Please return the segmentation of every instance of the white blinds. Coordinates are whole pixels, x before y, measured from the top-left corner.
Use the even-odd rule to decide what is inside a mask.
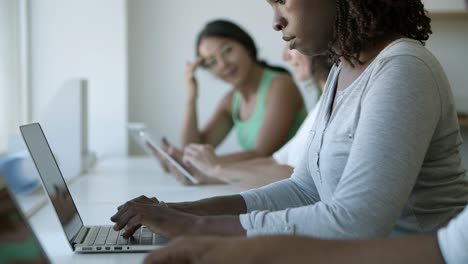
[[[25,57],[27,52],[25,43],[26,29],[26,0],[0,0],[0,154],[6,151],[9,137],[14,134],[18,134],[18,127],[21,123],[26,121],[27,97],[27,91],[26,86],[27,80],[26,69],[27,69]]]

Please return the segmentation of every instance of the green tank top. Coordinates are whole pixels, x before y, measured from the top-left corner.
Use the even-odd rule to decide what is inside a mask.
[[[239,113],[241,98],[240,92],[236,91],[233,96],[232,103],[232,117],[234,122],[234,126],[240,146],[246,151],[253,150],[256,144],[258,134],[263,122],[265,115],[265,104],[267,92],[273,79],[278,76],[278,73],[266,68],[263,72],[258,91],[256,105],[253,114],[248,120],[244,121],[240,120]],[[306,117],[308,113],[304,105],[296,115],[295,121],[288,134],[288,140],[292,138],[295,134]]]

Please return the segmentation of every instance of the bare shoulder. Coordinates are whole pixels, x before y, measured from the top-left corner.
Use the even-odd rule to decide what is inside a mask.
[[[276,86],[280,86],[291,85],[295,87],[296,87],[296,85],[293,79],[290,74],[286,73],[279,73],[272,81],[271,83],[272,87]]]
[[[272,81],[268,90],[267,100],[276,100],[273,98],[280,98],[288,100],[302,100],[300,92],[296,84],[293,79],[289,74],[285,73],[281,73],[276,76]]]
[[[221,100],[219,106],[229,113],[233,112],[232,111],[232,102],[234,95],[235,91],[236,90],[232,89],[224,95]]]

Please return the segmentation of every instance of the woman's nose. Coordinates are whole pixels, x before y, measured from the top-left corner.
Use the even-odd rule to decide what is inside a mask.
[[[226,64],[226,59],[221,56],[220,57],[218,60],[218,62],[216,66],[216,72],[222,72],[224,68],[225,68],[227,63]]]
[[[273,29],[276,31],[282,31],[283,27],[282,25],[276,23],[273,25]]]
[[[273,29],[276,31],[281,31],[287,26],[287,22],[285,18],[284,20],[284,17],[280,16],[276,14],[275,14],[273,22]]]

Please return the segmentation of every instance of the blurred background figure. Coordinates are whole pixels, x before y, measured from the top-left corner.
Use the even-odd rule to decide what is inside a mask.
[[[196,175],[200,178],[210,177],[249,188],[259,187],[289,177],[294,169],[299,163],[304,151],[305,143],[317,114],[319,102],[315,103],[313,110],[309,114],[299,130],[293,138],[279,150],[274,153],[272,157],[262,158],[258,158],[247,161],[225,164],[218,162],[213,148],[209,146],[193,144],[186,148],[186,154],[183,159],[196,168]],[[283,59],[292,66],[296,79],[304,84],[303,89],[308,90],[319,89],[321,94],[331,68],[332,64],[327,57],[322,55],[310,58],[302,54],[295,50],[291,50],[285,45],[283,53]],[[171,171],[180,179],[185,182],[184,178],[176,168],[171,167]]]
[[[285,42],[283,49],[282,59],[292,66],[295,79],[298,81],[299,87],[303,96],[304,101],[309,112],[312,111],[322,95],[323,88],[328,77],[328,74],[331,68],[331,64],[325,56],[318,56],[314,58],[310,58],[302,54],[295,50],[290,50],[287,42]]]
[[[227,164],[240,161],[269,156],[286,142],[293,137],[305,118],[307,114],[300,92],[288,72],[283,68],[271,66],[257,58],[257,49],[253,40],[243,29],[231,22],[224,20],[215,20],[207,24],[199,34],[196,41],[196,51],[197,57],[194,62],[188,64],[185,75],[187,90],[186,112],[181,137],[182,147],[187,147],[190,143],[203,144],[204,148],[216,148],[226,137],[233,128],[236,132],[239,144],[244,150],[238,153],[220,156],[214,155],[210,157],[220,164]],[[199,129],[197,110],[197,99],[199,91],[199,86],[194,74],[197,68],[203,68],[225,82],[231,84],[232,88],[219,103],[207,125],[203,129]],[[182,159],[182,151],[171,147],[167,141],[163,140],[163,145],[178,159]],[[200,145],[193,145],[184,151],[188,154],[193,156]]]

